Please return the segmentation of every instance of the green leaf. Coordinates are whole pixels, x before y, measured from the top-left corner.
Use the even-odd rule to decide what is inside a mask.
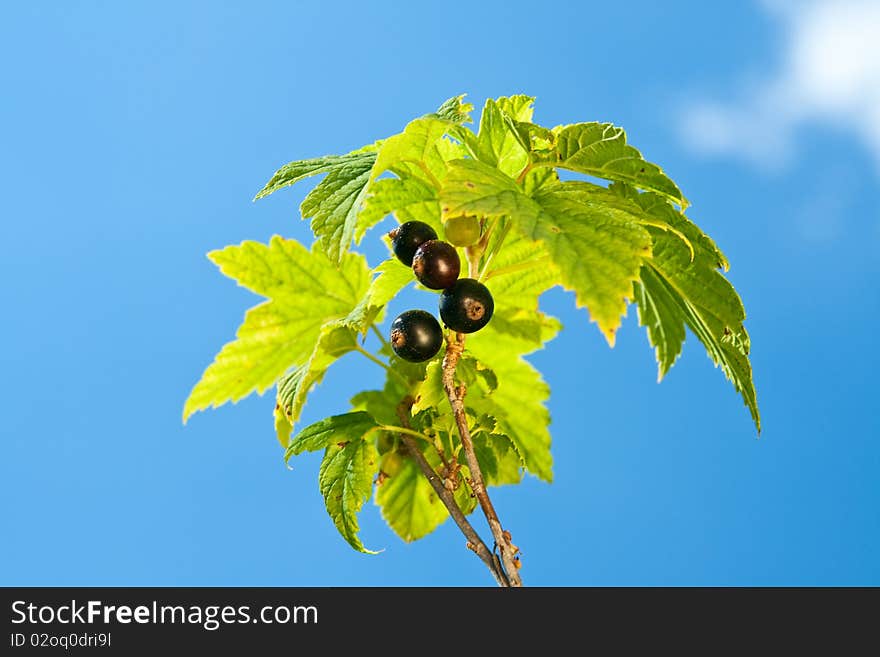
[[[650,342],[655,348],[658,365],[658,382],[661,381],[680,355],[685,337],[685,317],[680,309],[679,304],[651,267],[643,267],[641,273],[641,282],[635,285],[635,295],[638,306],[639,324],[647,328]]]
[[[389,372],[382,390],[368,390],[357,393],[350,401],[353,411],[366,411],[380,422],[389,425],[399,425],[400,421],[397,410],[400,401],[409,393],[409,389],[398,376],[393,375]]]
[[[257,194],[253,200],[261,199],[281,189],[292,185],[308,177],[328,173],[350,164],[363,162],[370,159],[374,160],[378,144],[372,144],[344,155],[327,155],[315,158],[290,162],[277,170],[263,188]]]
[[[358,225],[358,215],[363,206],[375,159],[375,154],[365,154],[359,161],[348,162],[333,169],[326,176],[305,198],[300,207],[303,219],[311,218],[311,228],[331,259],[338,262],[343,254],[348,250],[353,239]]]
[[[307,250],[298,242],[274,236],[268,245],[248,241],[213,252],[208,256],[227,274],[248,289],[273,299],[248,311],[234,341],[225,345],[193,389],[184,406],[184,421],[195,412],[231,401],[237,401],[255,391],[261,394],[275,383],[284,372],[305,363],[312,354],[324,324],[350,314],[370,286],[370,274],[364,257],[346,253],[338,268],[318,249]]]
[[[403,163],[410,163],[419,167],[425,175],[434,185],[445,175],[446,167],[445,160],[437,144],[450,128],[452,124],[444,120],[428,117],[423,117],[411,121],[402,132],[385,140],[379,151],[373,171],[373,179],[385,171],[396,167]]]
[[[477,156],[481,161],[511,176],[517,175],[529,162],[529,148],[524,146],[516,129],[515,121],[531,121],[533,97],[515,96],[510,98],[488,99],[482,113],[476,142]]]
[[[440,119],[451,123],[458,124],[471,123],[470,113],[473,109],[473,104],[463,101],[466,95],[462,94],[448,99],[442,103],[440,107],[433,113],[426,115],[428,117]]]
[[[305,451],[316,451],[332,445],[347,443],[353,441],[362,441],[365,435],[378,427],[374,418],[368,413],[361,411],[357,411],[329,417],[314,423],[304,428],[291,440],[285,456],[285,461]]]
[[[378,142],[344,155],[330,155],[292,162],[279,169],[253,200],[259,199],[310,176],[326,174],[325,178],[307,195],[299,208],[304,219],[311,218],[312,229],[329,258],[337,263],[348,249],[355,234],[358,214],[362,207],[379,147]]]
[[[236,340],[225,345],[205,371],[185,402],[183,414],[184,422],[195,412],[211,407],[215,408],[229,401],[236,402],[255,391],[262,395],[290,367],[307,358],[311,348],[309,342],[314,340],[320,330],[322,319],[292,307],[271,300],[247,311],[244,321],[236,333]]]
[[[339,532],[352,547],[361,553],[377,554],[365,548],[358,536],[359,528],[357,514],[371,494],[374,480],[379,470],[379,456],[373,440],[362,440],[352,437],[350,442],[342,442],[328,446],[319,468],[319,485],[327,510]]]
[[[506,97],[500,97],[494,100],[498,109],[515,121],[520,122],[531,122],[533,115],[535,97],[520,94]]]
[[[411,542],[421,538],[432,532],[447,519],[448,513],[442,502],[416,464],[410,457],[393,452],[383,457],[381,469],[386,476],[381,486],[377,487],[375,501],[380,508],[382,517],[401,539],[407,542]]]
[[[508,217],[522,234],[543,244],[556,267],[563,286],[576,292],[577,305],[588,308],[591,316],[612,346],[642,263],[651,255],[651,237],[631,213],[611,203],[583,194],[568,193],[564,183],[542,188],[533,198],[526,196],[513,180],[485,164],[471,160],[457,160],[450,163],[449,172],[441,192],[441,208],[444,216],[471,214],[487,217]]]
[[[608,180],[630,183],[640,189],[656,192],[679,204],[684,209],[690,204],[672,180],[656,165],[645,160],[639,151],[627,143],[625,131],[613,124],[592,122],[574,124],[554,129],[558,157],[557,166],[581,173]]]
[[[519,483],[522,479],[523,471],[523,463],[514,445],[508,436],[501,434],[485,432],[480,432],[473,435],[474,450],[488,485],[495,486]]]
[[[290,422],[277,404],[273,414],[276,434],[278,440],[282,448],[287,449],[289,445],[290,435],[294,426]]]
[[[488,331],[495,318],[487,327],[469,338],[468,349],[482,364],[490,368],[497,376],[498,388],[487,396],[467,395],[465,403],[477,413],[492,415],[497,419],[498,432],[507,435],[522,459],[527,470],[542,480],[552,481],[552,456],[550,451],[551,437],[549,432],[550,416],[544,402],[549,398],[550,390],[536,369],[510,348],[511,343],[500,333]]]
[[[277,383],[276,411],[281,413],[292,427],[298,420],[306,400],[307,395],[313,386],[321,382],[329,367],[340,357],[354,350],[357,346],[357,334],[353,329],[334,322],[323,326],[314,350],[307,363],[284,375]],[[276,430],[280,429],[276,422]]]
[[[649,327],[649,338],[656,349],[661,376],[668,370],[680,350],[683,325],[687,325],[704,345],[711,359],[724,373],[741,395],[760,433],[760,419],[751,366],[748,357],[750,341],[744,326],[745,312],[739,295],[719,270],[725,267],[727,261],[712,241],[698,228],[661,197],[650,193],[637,193],[633,188],[620,188],[648,214],[668,223],[687,238],[694,248],[693,258],[681,239],[671,233],[649,227],[654,241],[653,256],[641,273],[641,290],[637,289],[640,313]]]
[[[516,339],[516,343],[509,346],[517,353],[526,353],[542,347],[546,330],[558,331],[561,327],[558,321],[540,312],[538,303],[540,295],[560,283],[560,275],[546,249],[517,232],[509,232],[501,250],[491,263],[486,281],[496,302],[496,307],[491,324],[492,330],[504,333],[508,338]]]
[[[448,402],[443,388],[442,379],[442,360],[440,356],[427,363],[426,375],[424,380],[419,383],[414,393],[415,402],[412,409],[414,413],[432,408],[441,409],[445,412],[448,406]]]
[[[310,250],[295,240],[283,238],[277,235],[272,237],[268,245],[251,240],[210,252],[208,256],[225,275],[235,280],[242,286],[260,295],[294,305],[308,306],[305,310],[313,314],[344,315],[358,302],[370,283],[370,271],[363,256],[355,254],[347,254],[338,266],[325,255],[317,243]]]

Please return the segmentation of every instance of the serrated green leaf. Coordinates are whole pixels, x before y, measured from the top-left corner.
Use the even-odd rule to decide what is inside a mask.
[[[355,235],[358,223],[358,215],[362,209],[375,159],[375,154],[365,154],[360,160],[345,163],[331,170],[325,177],[305,198],[300,207],[303,219],[311,219],[311,228],[331,259],[338,262],[342,255],[348,250]]]
[[[411,163],[417,165],[432,183],[443,178],[446,170],[445,160],[436,145],[447,132],[451,124],[447,121],[429,117],[423,117],[411,121],[402,132],[385,140],[379,152],[373,172],[374,177],[403,163]]]
[[[271,301],[259,305],[247,311],[244,321],[237,331],[236,340],[225,344],[191,392],[184,406],[183,417],[185,422],[193,413],[211,407],[215,408],[229,401],[236,402],[255,391],[262,394],[290,367],[306,359],[316,336],[320,330],[322,318],[294,307]]]
[[[361,209],[380,144],[375,143],[344,155],[331,155],[291,162],[278,170],[253,200],[259,199],[310,176],[326,174],[325,178],[307,195],[300,207],[303,219],[311,219],[312,229],[330,259],[337,262],[348,249],[354,236],[358,214]]]
[[[225,274],[249,289],[273,299],[248,311],[234,341],[225,345],[193,389],[184,406],[184,422],[194,412],[240,399],[255,391],[262,394],[287,370],[305,363],[312,353],[323,325],[346,316],[354,309],[370,285],[370,274],[365,260],[361,255],[345,254],[338,268],[316,247],[310,251],[297,242],[274,236],[268,245],[249,242],[212,252],[209,256]]]
[[[291,162],[278,169],[262,189],[257,194],[253,200],[258,200],[309,177],[327,173],[350,164],[364,161],[368,159],[374,159],[379,143],[368,145],[344,155],[329,155]]]
[[[509,436],[527,470],[542,480],[552,481],[552,456],[550,451],[551,437],[548,428],[550,421],[549,412],[544,404],[551,392],[537,370],[514,351],[509,350],[503,341],[504,335],[488,331],[489,326],[469,338],[468,349],[480,362],[493,370],[498,380],[498,388],[489,395],[469,395],[464,402],[477,413],[493,415],[497,420],[498,432]]]
[[[517,175],[529,163],[529,148],[522,144],[520,134],[516,131],[515,121],[530,121],[532,113],[532,105],[534,98],[526,96],[516,96],[508,98],[492,99],[487,100],[482,113],[476,143],[477,157],[483,162],[511,176]]]
[[[290,303],[305,301],[319,306],[314,309],[314,314],[322,314],[326,308],[331,315],[355,304],[370,282],[370,271],[363,256],[348,253],[338,267],[324,254],[317,244],[310,250],[295,240],[274,235],[268,244],[252,241],[247,241],[210,252],[207,257],[215,263],[223,274],[235,280],[240,285],[262,296]]]
[[[457,160],[450,163],[448,174],[441,192],[441,209],[445,217],[472,214],[487,217],[508,217],[522,234],[543,244],[559,273],[559,278],[564,287],[574,290],[578,305],[586,308],[612,346],[642,264],[651,254],[651,237],[630,213],[611,203],[584,195],[561,193],[567,183],[560,183],[537,192],[533,198],[525,195],[511,178],[480,162],[469,160]]]
[[[676,301],[651,267],[643,267],[641,273],[641,281],[635,285],[635,296],[638,307],[639,324],[647,328],[650,344],[654,346],[658,365],[658,382],[661,381],[680,355],[685,337],[685,318]]]
[[[545,248],[518,232],[510,231],[506,236],[503,247],[489,265],[485,282],[490,285],[496,302],[496,316],[503,316],[502,321],[523,325],[510,327],[510,332],[529,337],[540,346],[542,318],[538,313],[538,301],[541,294],[555,286],[561,284],[559,272]],[[490,243],[490,251],[495,245],[493,239]]]
[[[348,442],[327,446],[319,471],[319,485],[327,511],[341,535],[356,551],[372,554],[377,553],[365,548],[358,536],[359,528],[357,514],[371,494],[374,480],[379,470],[379,454],[373,441],[353,438]]]
[[[362,440],[366,434],[376,429],[378,425],[373,417],[369,413],[362,411],[357,411],[325,418],[306,427],[299,432],[291,439],[285,457],[285,461],[305,451],[317,451],[333,445]]]
[[[665,313],[654,324],[662,323],[663,331],[649,329],[649,339],[656,348],[661,376],[666,372],[680,347],[683,324],[687,325],[703,344],[714,363],[719,366],[743,398],[760,433],[760,419],[751,366],[748,359],[749,337],[743,325],[745,313],[740,296],[719,270],[726,265],[726,260],[714,243],[698,228],[661,197],[650,193],[637,193],[633,188],[624,188],[624,192],[649,215],[659,217],[685,236],[694,248],[693,256],[680,239],[666,231],[649,228],[654,242],[653,256],[641,273],[641,289],[655,305],[646,312]]]
[[[507,435],[487,432],[478,432],[473,435],[474,450],[488,485],[495,486],[519,483],[522,479],[523,473],[523,463],[513,443]]]
[[[672,180],[656,165],[646,161],[638,150],[627,143],[626,135],[623,129],[612,124],[591,122],[569,125],[554,129],[558,157],[557,166],[607,180],[634,184],[637,188],[658,193],[677,203],[684,209],[690,204]]]
[[[470,114],[473,110],[473,104],[463,101],[467,94],[463,94],[449,98],[443,102],[437,110],[433,113],[426,115],[427,117],[440,119],[451,123],[458,124],[470,123],[471,119]]]

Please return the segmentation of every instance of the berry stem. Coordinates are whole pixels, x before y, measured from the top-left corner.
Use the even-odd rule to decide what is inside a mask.
[[[402,374],[386,363],[358,344],[355,344],[354,351],[361,354],[374,363],[378,365],[387,371],[395,375],[403,382],[407,389],[408,389],[411,384]]]
[[[376,325],[375,323],[371,323],[370,327],[385,348],[389,350],[392,349],[390,345]]]
[[[453,412],[470,473],[469,483],[479,503],[493,535],[508,582],[510,587],[519,587],[523,585],[519,574],[520,562],[517,557],[518,549],[511,541],[510,533],[504,530],[493,504],[488,494],[479,462],[476,455],[468,424],[464,403],[466,388],[465,384],[455,385],[455,371],[464,349],[465,335],[460,333],[450,333],[447,337],[447,350],[442,362],[442,376],[443,386]]]
[[[422,433],[409,428],[391,425],[380,425],[371,429],[369,433],[373,431],[385,431],[419,438],[430,443],[432,442],[429,437]]]

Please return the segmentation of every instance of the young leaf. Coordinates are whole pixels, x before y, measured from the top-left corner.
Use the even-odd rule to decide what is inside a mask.
[[[533,97],[515,96],[510,98],[488,99],[482,113],[476,142],[477,156],[481,161],[511,176],[517,175],[529,162],[529,149],[522,144],[514,123],[514,121],[531,121]]]
[[[338,268],[318,249],[307,250],[297,242],[274,236],[268,245],[249,241],[208,254],[223,272],[251,290],[273,299],[250,309],[237,333],[237,340],[224,346],[193,389],[184,406],[184,422],[194,412],[240,399],[255,391],[263,394],[287,369],[304,364],[313,352],[323,324],[346,316],[353,310],[370,285],[370,274],[364,257],[346,253]]]
[[[465,94],[446,99],[435,112],[425,116],[440,119],[455,124],[463,124],[471,122],[470,112],[473,111],[473,104],[464,101]]]
[[[374,480],[379,470],[379,456],[373,440],[362,440],[352,437],[349,442],[342,442],[328,446],[319,469],[319,485],[327,510],[339,532],[353,548],[363,553],[376,554],[376,552],[366,549],[358,536],[359,528],[357,514],[371,494]]]
[[[603,179],[633,184],[637,188],[658,193],[670,199],[685,209],[689,204],[675,183],[656,165],[646,161],[638,150],[627,144],[626,135],[623,129],[608,123],[593,123],[574,124],[554,129],[558,157],[557,166]]]
[[[375,430],[378,425],[373,417],[368,413],[361,411],[357,411],[329,417],[314,423],[304,428],[291,440],[284,459],[288,460],[293,456],[306,451],[316,451],[332,445],[361,441],[368,432]]]

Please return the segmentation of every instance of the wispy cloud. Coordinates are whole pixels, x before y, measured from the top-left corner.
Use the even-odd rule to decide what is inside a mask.
[[[697,151],[708,154],[733,155],[767,168],[781,167],[794,155],[797,138],[814,124],[825,123],[850,132],[865,143],[876,159],[880,172],[880,0],[772,0],[762,5],[778,19],[783,30],[783,46],[774,65],[756,79],[756,71],[743,71],[754,81],[742,84],[737,94],[731,97],[700,100],[686,112],[681,128],[683,139]]]

